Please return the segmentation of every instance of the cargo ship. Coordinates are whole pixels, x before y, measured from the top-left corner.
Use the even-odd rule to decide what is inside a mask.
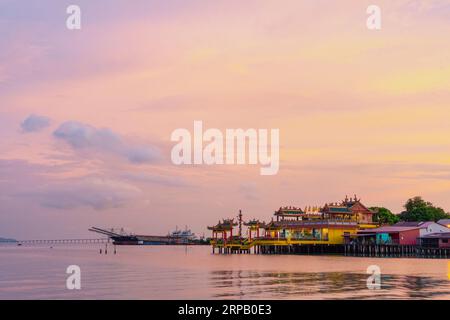
[[[178,227],[176,227],[176,230],[169,234],[168,237],[177,244],[195,243],[196,239],[197,238],[195,234],[191,232],[191,230],[187,228],[187,226],[186,225],[185,230],[178,230]]]
[[[174,231],[170,233],[166,236],[146,235],[139,235],[135,234],[127,233],[122,229],[117,230],[113,229],[103,229],[95,227],[92,227],[88,230],[90,231],[102,234],[108,236],[112,240],[113,244],[118,245],[187,245],[202,244],[203,240],[198,238],[188,229],[182,230],[178,230],[178,228]]]

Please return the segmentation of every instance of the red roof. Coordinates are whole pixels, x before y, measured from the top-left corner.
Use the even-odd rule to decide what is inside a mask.
[[[395,224],[394,226],[407,227],[418,227],[425,228],[434,223],[433,221],[419,221],[411,222],[403,221]]]
[[[391,226],[383,226],[378,228],[358,231],[360,232],[359,233],[375,232],[376,233],[392,233],[409,231],[418,229],[427,228],[429,225],[435,223],[432,221],[420,221],[418,222],[399,222]]]
[[[362,230],[358,232],[361,233],[390,233],[401,232],[410,231],[414,230],[421,229],[421,226],[412,227],[402,226],[383,226],[383,227],[372,229]]]

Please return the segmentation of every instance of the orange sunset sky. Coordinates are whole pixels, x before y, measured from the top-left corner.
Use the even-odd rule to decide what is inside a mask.
[[[138,233],[161,234],[186,225],[199,235],[222,217],[234,217],[241,208],[245,217],[269,220],[274,210],[282,205],[311,206],[342,200],[347,195],[357,194],[367,206],[385,206],[398,213],[408,198],[419,195],[450,212],[450,0],[342,0],[245,0],[63,1],[59,0],[29,1],[0,0],[0,237],[12,237],[16,239],[93,236],[87,230],[89,226],[122,227]],[[260,176],[258,166],[175,166],[170,162],[171,132],[179,127],[192,130],[193,120],[202,120],[205,128],[278,128],[280,132],[280,170],[276,176]],[[66,29],[66,7],[70,4],[79,4],[82,14],[82,30]],[[366,8],[371,4],[379,5],[382,11],[382,30],[368,30]]]

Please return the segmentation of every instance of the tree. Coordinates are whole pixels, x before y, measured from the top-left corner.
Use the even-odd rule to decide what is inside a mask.
[[[400,221],[400,217],[397,215],[392,213],[389,209],[382,207],[372,207],[369,209],[375,212],[373,216],[373,221],[382,224],[387,224],[391,225],[396,223]]]
[[[405,203],[404,207],[407,211],[403,211],[400,215],[401,220],[406,221],[436,221],[442,219],[450,218],[450,215],[443,210],[442,208],[433,206],[433,204],[424,200],[421,197],[417,196],[410,199]]]

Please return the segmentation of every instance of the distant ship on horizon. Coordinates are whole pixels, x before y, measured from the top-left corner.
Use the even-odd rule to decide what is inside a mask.
[[[188,229],[186,225],[185,230],[179,230],[177,225],[175,231],[172,232],[168,234],[168,237],[174,239],[175,239],[183,243],[193,241],[197,238],[194,232],[193,234],[190,229]]]
[[[89,231],[99,233],[108,236],[112,240],[114,245],[189,245],[202,244],[202,239],[198,239],[196,235],[186,226],[185,230],[181,230],[176,227],[175,231],[169,232],[167,236],[148,235],[126,234],[122,227],[119,232],[112,229],[108,230],[95,227],[90,228]]]

